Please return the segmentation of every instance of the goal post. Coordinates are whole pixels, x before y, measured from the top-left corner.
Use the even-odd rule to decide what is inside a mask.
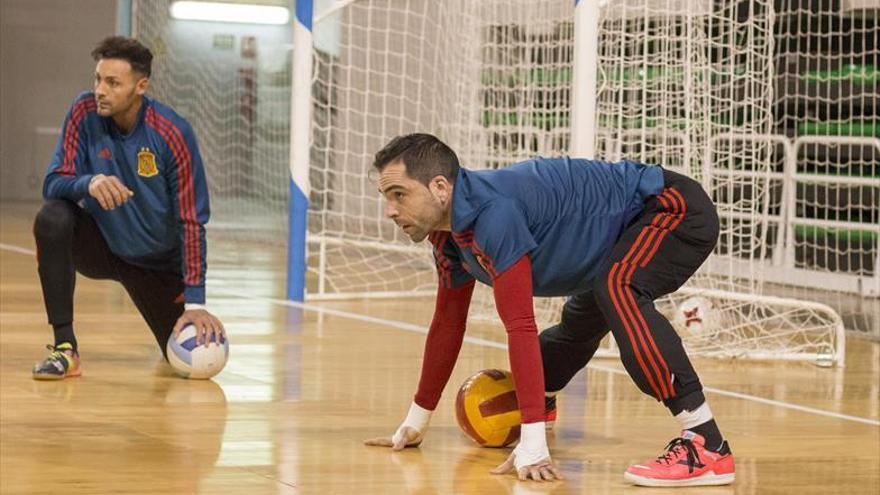
[[[312,32],[313,18],[313,0],[297,0],[295,4],[295,14],[293,33],[290,135],[290,182],[286,295],[289,300],[304,301],[306,292],[308,215],[310,188],[309,171],[311,166],[310,159],[312,111],[311,95],[313,40]]]
[[[574,44],[572,64],[571,111],[570,155],[576,157],[595,158],[597,77],[599,70],[599,22],[601,11],[598,1],[582,0],[575,0],[574,19]]]

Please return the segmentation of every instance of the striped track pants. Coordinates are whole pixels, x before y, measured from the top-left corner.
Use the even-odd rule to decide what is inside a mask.
[[[561,323],[541,333],[541,345],[545,371],[545,384],[548,391],[560,390],[591,358],[605,334],[611,330],[618,345],[624,366],[633,380],[642,391],[676,409],[676,402],[685,400],[684,408],[697,407],[702,401],[701,384],[685,352],[679,337],[668,320],[655,309],[654,300],[677,289],[689,279],[713,250],[719,234],[719,224],[714,205],[698,183],[680,174],[664,170],[664,191],[646,201],[644,211],[625,230],[613,248],[590,292],[571,297],[565,305]]]

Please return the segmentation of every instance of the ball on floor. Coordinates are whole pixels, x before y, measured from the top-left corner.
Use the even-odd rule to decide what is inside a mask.
[[[521,416],[511,373],[505,370],[487,369],[479,372],[468,378],[460,388],[456,398],[456,415],[459,425],[463,431],[482,447],[505,447],[519,439],[520,433]]]
[[[223,335],[218,343],[213,333],[209,334],[209,345],[197,345],[196,340],[196,328],[191,324],[185,326],[176,336],[172,334],[167,343],[166,350],[168,361],[177,373],[186,378],[197,379],[208,379],[219,373],[224,367],[228,359],[229,347],[228,339]]]

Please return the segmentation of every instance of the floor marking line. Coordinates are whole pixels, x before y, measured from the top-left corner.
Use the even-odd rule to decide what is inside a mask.
[[[257,296],[224,289],[216,289],[212,292],[241,298],[261,301],[283,306],[298,308],[309,311],[381,325],[417,333],[427,334],[428,329],[422,326],[409,323],[369,316],[320,306],[312,304]],[[880,427],[880,420],[844,414],[796,404],[774,400],[752,395],[710,387],[704,387],[705,392],[792,410]],[[508,345],[490,340],[465,336],[464,342],[481,346],[506,350]],[[588,363],[587,368],[619,375],[628,375],[625,371],[612,367],[594,363]],[[17,246],[0,243],[0,249],[26,255],[35,255],[35,251]]]
[[[227,290],[215,290],[214,292],[241,298],[261,301],[279,305],[297,308],[313,312],[373,323],[412,332],[427,334],[428,329],[418,325],[375,317],[319,306],[313,304],[255,296],[249,294]],[[704,392],[745,400],[797,411],[876,426],[880,426],[880,420],[845,414],[751,395],[717,388],[704,386]],[[465,336],[464,341],[472,344],[506,350],[508,345],[484,339]],[[588,368],[619,375],[629,376],[625,371],[609,366],[589,362]]]

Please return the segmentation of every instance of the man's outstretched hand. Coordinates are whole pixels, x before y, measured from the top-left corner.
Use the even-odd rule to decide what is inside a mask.
[[[423,434],[414,428],[406,426],[401,426],[393,436],[389,437],[381,437],[365,440],[363,445],[371,446],[390,447],[396,452],[408,447],[418,447],[423,439]]]
[[[515,464],[516,455],[513,451],[505,462],[490,471],[493,474],[505,474],[513,470],[515,470],[519,479],[523,481],[530,479],[540,482],[560,480],[564,479],[558,469],[554,466],[550,457],[541,460],[534,464],[529,465],[516,469]]]

